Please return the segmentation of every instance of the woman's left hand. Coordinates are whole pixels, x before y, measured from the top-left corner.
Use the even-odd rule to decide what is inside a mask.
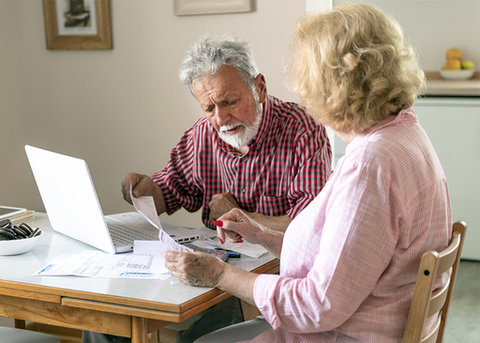
[[[170,272],[170,274],[180,281],[188,285],[199,286],[213,287],[217,286],[218,282],[224,271],[225,263],[215,256],[200,252],[185,252],[165,251],[161,253],[165,260],[165,266]]]

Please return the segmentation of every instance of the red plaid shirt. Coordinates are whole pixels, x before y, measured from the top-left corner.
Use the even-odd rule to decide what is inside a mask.
[[[249,144],[249,152],[243,155],[219,138],[216,131],[206,118],[202,117],[188,130],[172,151],[170,159],[163,171],[155,173],[152,178],[162,189],[167,208],[167,213],[171,214],[182,207],[191,212],[198,211],[203,205],[202,220],[206,226],[213,228],[213,224],[209,219],[209,203],[213,194],[228,193],[232,194],[241,208],[247,211],[272,216],[286,215],[293,218],[314,199],[324,185],[331,172],[331,150],[325,128],[316,124],[313,119],[294,103],[281,101],[269,95],[263,107],[263,115],[257,136]]]

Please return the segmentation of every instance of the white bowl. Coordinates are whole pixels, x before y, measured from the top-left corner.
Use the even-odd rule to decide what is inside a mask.
[[[15,255],[22,254],[31,250],[38,240],[38,239],[44,235],[42,230],[39,235],[31,238],[18,239],[8,240],[0,240],[0,255]]]
[[[439,71],[442,77],[443,78],[447,80],[465,80],[470,79],[473,75],[475,71],[476,70],[470,69],[450,70],[443,69]]]

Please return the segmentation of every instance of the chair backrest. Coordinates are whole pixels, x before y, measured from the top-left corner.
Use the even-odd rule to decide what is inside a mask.
[[[404,332],[403,343],[415,343],[419,342],[426,343],[441,343],[443,339],[443,334],[451,296],[453,290],[467,226],[465,222],[461,221],[453,223],[453,233],[450,245],[444,250],[440,252],[433,251],[429,251],[423,254],[418,273],[414,294],[409,311],[406,327]],[[451,275],[448,282],[442,287],[437,289],[433,289],[435,281],[439,275],[452,268]],[[430,331],[423,333],[426,319],[437,313],[440,313]]]

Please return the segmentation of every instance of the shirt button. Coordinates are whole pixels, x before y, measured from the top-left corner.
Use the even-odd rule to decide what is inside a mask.
[[[244,189],[243,187],[241,190],[242,193],[245,193],[246,191],[245,187]]]

